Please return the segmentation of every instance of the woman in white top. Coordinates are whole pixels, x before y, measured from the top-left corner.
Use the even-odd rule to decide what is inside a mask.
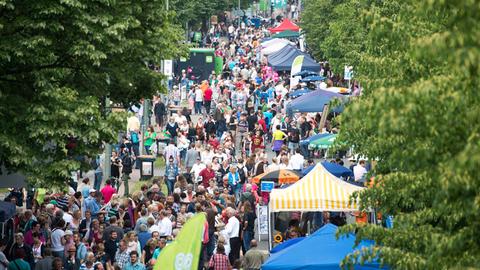
[[[199,88],[197,87],[195,91],[195,114],[201,114],[201,110],[203,103],[203,91]]]
[[[42,255],[42,243],[38,237],[34,237],[34,243],[32,247],[32,251],[34,258],[35,263],[43,258]]]

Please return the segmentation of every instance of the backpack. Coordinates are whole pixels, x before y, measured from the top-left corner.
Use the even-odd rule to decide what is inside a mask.
[[[132,143],[139,143],[139,137],[137,132],[131,131],[130,135]]]

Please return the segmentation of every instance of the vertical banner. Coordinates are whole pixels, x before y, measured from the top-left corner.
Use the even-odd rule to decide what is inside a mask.
[[[298,55],[294,60],[292,64],[291,70],[290,83],[290,89],[293,89],[299,82],[299,77],[297,76],[293,76],[301,71],[304,59],[304,55]]]
[[[163,249],[160,253],[153,270],[167,269],[172,270],[197,270],[198,268],[199,261],[206,218],[205,214],[201,213],[195,215],[187,221],[174,241]]]

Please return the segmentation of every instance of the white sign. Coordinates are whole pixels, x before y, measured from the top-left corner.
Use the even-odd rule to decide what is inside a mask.
[[[169,76],[173,76],[173,61],[171,60],[164,60],[164,66],[163,64],[164,69],[163,71],[164,75]]]
[[[268,221],[268,206],[258,206],[258,228],[259,234],[268,235],[269,222]]]
[[[347,80],[352,80],[353,76],[353,67],[351,66],[344,66],[344,79]]]

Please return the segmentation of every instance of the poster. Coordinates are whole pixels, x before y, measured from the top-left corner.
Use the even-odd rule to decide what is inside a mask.
[[[268,206],[258,206],[258,231],[260,235],[267,235],[268,233],[269,224],[268,217]]]
[[[151,162],[142,162],[142,175],[147,176],[153,176],[153,165],[152,167],[153,163]]]

